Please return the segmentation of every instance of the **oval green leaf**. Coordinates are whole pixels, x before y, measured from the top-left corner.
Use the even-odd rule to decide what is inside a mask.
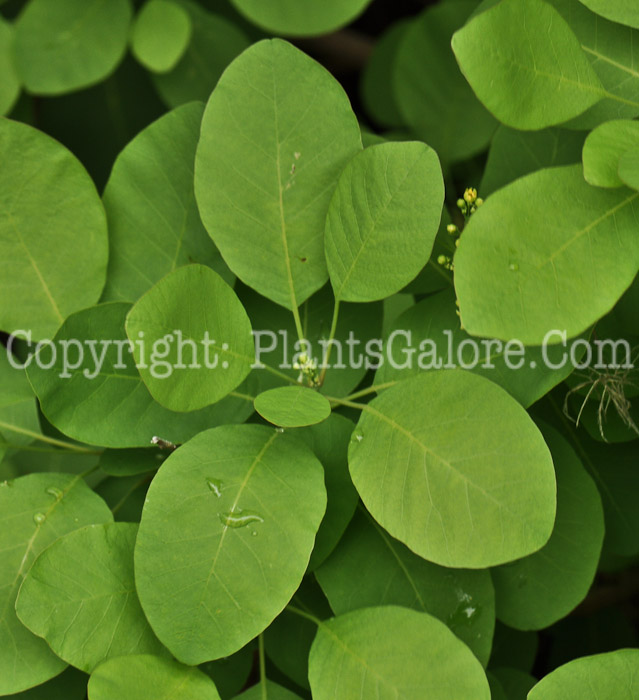
[[[163,648],[152,632],[143,613],[135,591],[133,564],[133,553],[138,526],[131,523],[107,523],[100,525],[91,525],[72,532],[58,539],[37,558],[23,581],[16,603],[16,612],[23,624],[35,634],[45,639],[53,651],[66,662],[88,673],[92,672],[96,666],[110,658],[135,654],[163,654]]]
[[[376,302],[396,293],[413,280],[428,261],[441,218],[444,195],[443,177],[437,154],[426,144],[415,142],[392,142],[369,147],[350,161],[341,175],[328,210],[325,233],[325,250],[329,274],[337,301]]]
[[[119,698],[130,700],[148,700],[148,698],[178,698],[182,700],[220,700],[220,696],[212,680],[200,670],[185,666],[173,660],[150,655],[129,655],[108,660],[94,671],[89,681],[88,696],[90,700],[113,700]]]
[[[0,221],[0,328],[8,332],[20,329],[31,330],[35,339],[50,337],[69,314],[97,302],[105,282],[108,251],[107,229],[104,211],[94,184],[78,160],[58,142],[27,125],[2,118],[0,122],[0,160],[3,164],[0,174],[0,210],[5,213]]]
[[[195,201],[193,185],[194,160],[203,110],[203,104],[191,103],[168,113],[142,131],[118,156],[105,189],[103,199],[108,221],[111,250],[106,287],[102,299],[134,302],[164,276],[187,263],[194,262],[211,266],[231,284],[233,279],[201,222]]]
[[[326,506],[326,496],[321,465],[305,445],[292,436],[264,426],[223,426],[200,434],[174,453],[161,467],[148,492],[137,541],[135,557],[137,590],[145,613],[158,637],[181,662],[195,664],[233,654],[267,627],[286,605],[302,580]]]
[[[126,332],[133,345],[133,355],[141,376],[150,393],[161,405],[174,411],[194,411],[218,402],[239,386],[248,375],[254,360],[254,346],[250,321],[242,305],[232,289],[221,277],[210,268],[200,265],[188,265],[174,271],[149,290],[132,308],[126,320]]]
[[[154,400],[143,383],[129,351],[130,343],[124,332],[124,323],[131,306],[118,301],[90,308],[70,316],[53,339],[56,355],[54,363],[51,348],[44,347],[28,367],[28,377],[39,399],[43,413],[52,424],[68,436],[83,442],[116,448],[148,447],[155,436],[176,444],[183,442],[202,430],[222,422],[244,422],[252,412],[252,406],[241,398],[229,397],[204,409],[188,413],[174,412],[163,407]],[[164,358],[152,362],[148,368],[165,369]],[[66,346],[68,363],[64,366]]]
[[[385,391],[364,408],[349,448],[349,465],[354,484],[370,513],[391,534],[423,558],[443,566],[481,568],[507,562],[535,552],[547,542],[551,534],[555,516],[555,478],[551,456],[539,431],[524,409],[502,389],[483,377],[459,370],[429,372],[404,381]]]
[[[361,148],[361,138],[357,121],[344,90],[325,69],[293,46],[280,39],[256,43],[229,66],[212,95],[205,112],[196,159],[195,191],[203,222],[231,270],[244,282],[268,298],[289,309],[295,308],[326,283],[328,275],[324,255],[323,234],[327,209],[337,178],[346,164]]]
[[[138,13],[132,30],[131,43],[133,53],[140,63],[152,71],[162,73],[170,71],[180,60],[187,48],[191,37],[193,27],[189,14],[178,4],[169,0],[149,0]]]
[[[331,414],[331,407],[329,401],[323,396],[311,388],[291,386],[277,388],[264,392],[257,396],[254,402],[255,409],[261,416],[274,425],[288,428],[308,426],[324,421]]]
[[[472,218],[464,232],[455,259],[455,283],[464,329],[472,335],[508,340],[514,338],[528,345],[560,343],[562,331],[570,338],[580,334],[610,310],[633,281],[639,267],[639,239],[636,234],[636,221],[639,214],[639,193],[625,189],[605,190],[588,186],[578,165],[538,171],[514,182],[492,195]]]
[[[380,700],[422,700],[427,697],[436,700],[456,700],[461,697],[476,700],[490,700],[490,689],[482,667],[469,649],[441,622],[428,614],[393,606],[362,609],[332,619],[320,626],[309,656],[309,678],[314,700],[334,700],[338,698],[376,698]]]
[[[528,696],[528,700],[564,700],[568,698],[578,698],[582,700],[597,700],[603,698],[610,698],[616,700],[635,700],[639,695],[639,675],[637,671],[639,664],[639,649],[622,649],[613,652],[580,658],[561,666],[546,676],[532,688]]]
[[[555,8],[542,0],[505,0],[479,14],[453,36],[452,45],[462,72],[483,104],[504,124],[520,130],[535,130],[558,124],[577,116],[596,103],[606,94],[598,77],[569,26]]]
[[[234,6],[251,21],[269,33],[299,36],[312,36],[330,32],[352,22],[372,0],[324,0],[319,3],[314,0],[271,0],[267,3],[257,0],[231,0]]]
[[[497,602],[497,615],[502,622],[513,628],[524,630],[545,628],[563,618],[584,599],[592,584],[599,562],[604,535],[604,518],[602,505],[598,490],[568,442],[552,428],[542,425],[542,432],[551,451],[557,477],[557,513],[552,536],[546,545],[538,552],[525,558],[492,570]]]
[[[633,0],[580,0],[580,2],[598,15],[606,18],[614,22],[637,28],[639,28],[639,8]]]
[[[584,177],[589,184],[600,187],[613,188],[623,187],[624,182],[619,173],[620,159],[623,154],[632,149],[639,147],[639,122],[628,120],[613,120],[600,125],[588,135],[583,148],[583,157]]]
[[[498,123],[476,97],[458,67],[450,44],[453,33],[462,26],[477,4],[469,0],[457,0],[431,6],[411,22],[401,40],[393,67],[393,88],[399,109],[404,119],[416,136],[433,147],[444,164],[467,159],[485,150]]]
[[[15,611],[15,603],[19,588],[36,557],[58,537],[88,524],[112,522],[112,514],[103,500],[90,490],[79,476],[57,473],[35,473],[0,485],[0,611],[0,695],[17,693],[42,683],[60,673],[66,664],[54,654],[44,640],[31,633],[19,620]]]
[[[381,605],[398,605],[429,613],[444,623],[469,647],[484,667],[488,663],[495,624],[495,594],[489,572],[443,568],[420,558],[386,532],[363,511],[359,510],[333,553],[316,572],[316,577],[336,615],[340,615],[357,609]]]
[[[111,0],[107,3],[101,0],[30,0],[16,22],[13,50],[16,69],[22,82],[30,92],[45,95],[56,95],[90,86],[102,80],[112,73],[125,55],[132,12],[130,0]]]
[[[36,435],[40,434],[40,423],[34,395],[24,370],[19,368],[21,364],[17,358],[10,356],[2,346],[0,350],[0,431],[3,435],[0,439],[0,449],[6,443],[6,447],[13,446],[21,447],[30,444]],[[18,367],[12,365],[10,361],[17,363]]]

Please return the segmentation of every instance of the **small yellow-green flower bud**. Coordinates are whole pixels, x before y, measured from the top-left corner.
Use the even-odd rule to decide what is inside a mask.
[[[454,224],[449,224],[447,227],[447,232],[452,235],[456,234],[458,231],[458,229],[456,225]]]
[[[457,200],[457,204],[458,208],[463,209],[465,208],[466,204],[464,200],[460,198],[460,199]]]
[[[448,257],[443,254],[438,256],[437,261],[439,265],[445,266],[447,265],[449,261]]]
[[[458,239],[456,240],[455,241],[455,247],[458,247],[460,243],[460,240],[462,239]]]
[[[472,204],[476,201],[477,197],[477,190],[473,188],[466,188],[463,198],[468,204]]]
[[[475,204],[476,207],[481,207],[479,206],[483,205],[484,201],[482,198],[477,198]]]

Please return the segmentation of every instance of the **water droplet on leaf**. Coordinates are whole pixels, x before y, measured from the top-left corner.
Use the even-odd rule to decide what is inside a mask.
[[[519,270],[519,266],[517,263],[513,262],[512,261],[509,265],[509,270],[515,272]]]
[[[59,488],[52,486],[46,489],[45,492],[50,495],[57,499],[63,498],[62,497],[62,492]]]
[[[244,527],[252,523],[259,522],[264,522],[263,517],[256,512],[251,510],[236,509],[233,511],[219,513],[219,518],[223,525],[227,527],[238,528]]]
[[[46,519],[46,518],[45,514],[41,512],[38,512],[34,514],[33,518],[34,522],[38,525],[42,524]]]
[[[206,481],[209,489],[219,498],[221,497],[222,493],[223,482],[219,480],[212,478],[207,478]]]

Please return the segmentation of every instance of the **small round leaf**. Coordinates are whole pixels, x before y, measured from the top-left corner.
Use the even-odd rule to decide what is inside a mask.
[[[162,73],[170,71],[179,61],[188,47],[192,31],[192,24],[189,14],[178,4],[169,0],[150,0],[142,8],[137,16],[133,27],[131,40],[133,53],[139,61],[151,71]]]
[[[266,391],[257,396],[254,402],[255,410],[264,418],[275,425],[283,427],[299,427],[317,424],[328,418],[331,412],[330,402],[322,395],[310,388],[290,386],[291,387],[282,387]]]

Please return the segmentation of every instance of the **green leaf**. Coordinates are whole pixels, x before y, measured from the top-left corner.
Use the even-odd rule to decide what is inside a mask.
[[[34,395],[24,370],[13,367],[10,363],[9,357],[4,348],[0,346],[0,429],[3,438],[8,444],[16,446],[24,446],[30,444],[33,440],[31,433],[40,434],[40,424]],[[17,358],[12,358],[14,362],[21,364]]]
[[[189,43],[181,60],[169,73],[151,75],[153,82],[160,96],[169,107],[177,107],[194,100],[205,102],[211,94],[224,70],[234,58],[249,46],[249,41],[245,34],[236,24],[205,10],[200,4],[187,0],[174,0],[189,16],[193,31]]]
[[[4,115],[10,112],[16,101],[20,93],[21,85],[16,73],[13,63],[13,58],[11,49],[13,37],[13,27],[0,17],[0,115]]]
[[[415,19],[407,30],[400,44],[394,66],[395,94],[399,109],[405,121],[416,135],[434,148],[444,163],[464,160],[484,150],[488,145],[497,125],[494,118],[477,99],[458,68],[450,45],[451,35],[462,25],[477,3],[462,0],[444,3],[428,9]]]
[[[583,159],[584,177],[589,184],[600,187],[613,188],[623,187],[624,183],[619,174],[619,162],[622,155],[627,151],[639,146],[639,122],[627,120],[615,120],[604,123],[589,134],[585,142],[583,150]]]
[[[110,658],[135,654],[163,654],[163,648],[153,634],[141,609],[135,590],[133,566],[133,552],[138,526],[130,523],[108,523],[85,527],[67,534],[57,540],[36,558],[23,582],[16,603],[16,612],[23,624],[35,634],[45,639],[53,651],[66,662],[88,673],[92,672],[96,666]]]
[[[323,421],[330,416],[331,408],[329,401],[315,390],[300,386],[289,386],[276,388],[259,394],[254,401],[255,409],[260,415],[272,424],[286,428],[292,428],[312,425]]]
[[[0,601],[0,695],[16,693],[42,683],[59,674],[66,664],[56,656],[44,641],[27,630],[17,618],[14,607],[20,585],[36,557],[58,537],[88,524],[110,522],[113,517],[103,500],[93,493],[79,476],[57,473],[38,473],[0,484],[0,588],[1,592]]]
[[[633,0],[580,0],[584,5],[594,12],[614,22],[637,28],[639,28],[639,8]]]
[[[104,285],[108,253],[107,231],[104,211],[94,185],[85,170],[72,154],[48,136],[22,123],[0,119],[0,160],[3,164],[0,174],[0,260],[0,328],[8,332],[20,329],[31,330],[35,339],[51,336],[70,313],[96,303]]]
[[[169,0],[148,0],[137,15],[132,31],[131,42],[132,51],[137,59],[151,71],[162,73],[172,70],[183,56],[189,44],[193,28],[190,16],[180,5]]]
[[[527,700],[529,690],[536,684],[537,679],[531,675],[519,669],[507,668],[493,668],[492,672],[497,679],[508,700]]]
[[[347,454],[349,441],[355,426],[351,420],[334,412],[327,420],[300,432],[300,437],[309,445],[324,467],[326,488],[328,497],[327,509],[316,538],[315,544],[309,565],[309,571],[313,571],[333,550],[342,536],[354,514],[359,497],[352,483],[348,467]]]
[[[443,622],[470,648],[485,667],[489,659],[495,619],[495,596],[489,572],[458,569],[447,569],[425,561],[392,537],[360,509],[356,514],[336,549],[328,559],[316,572],[316,576],[336,615],[341,615],[356,609],[381,605],[398,605],[429,613]]]
[[[541,169],[564,165],[569,165],[581,162],[582,150],[584,143],[585,134],[560,128],[550,128],[535,132],[521,132],[501,125],[494,136],[482,180],[478,190],[483,198],[504,186],[523,176]]]
[[[269,680],[266,680],[255,685],[239,695],[236,696],[234,700],[300,700],[299,696],[287,689]]]
[[[426,144],[415,142],[395,142],[369,147],[350,161],[341,175],[329,207],[326,221],[325,246],[327,266],[337,301],[369,302],[383,299],[397,292],[414,279],[429,259],[440,222],[444,196],[444,183],[437,154]]]
[[[483,104],[503,123],[516,129],[535,130],[558,124],[579,115],[606,95],[605,90],[569,26],[552,6],[542,0],[504,0],[493,7],[478,15],[453,36],[452,45],[462,72]]]
[[[580,115],[566,124],[569,128],[588,129],[611,119],[630,118],[639,115],[639,101],[637,97],[639,86],[639,65],[637,61],[635,48],[639,37],[637,30],[610,22],[591,12],[577,0],[547,0],[557,9],[576,35],[595,72],[598,76],[609,95]]]
[[[545,349],[512,345],[491,339],[483,341],[473,338],[462,329],[456,311],[454,292],[445,290],[422,300],[399,316],[384,337],[384,362],[376,374],[375,384],[406,379],[421,373],[443,368],[460,367],[487,378],[499,385],[525,407],[530,406],[567,377],[574,370],[571,361],[565,361],[566,349],[559,344]],[[544,361],[544,354],[553,365],[563,365],[558,369],[551,369]]]
[[[321,465],[304,444],[290,435],[262,426],[223,426],[201,433],[179,449],[162,465],[149,490],[136,545],[136,581],[142,606],[155,632],[176,657],[188,664],[200,663],[234,653],[269,625],[296,591],[308,564],[314,539],[327,504]]]
[[[191,103],[168,113],[141,132],[118,156],[104,193],[104,204],[108,218],[111,249],[107,281],[103,299],[134,302],[167,274],[188,263],[195,262],[211,266],[231,285],[233,279],[201,222],[195,201],[193,186],[194,159],[203,109],[201,103]]]
[[[100,0],[30,0],[16,22],[13,48],[16,70],[25,87],[32,93],[47,95],[56,95],[90,86],[101,81],[113,72],[124,56],[126,50],[132,10],[129,0],[109,0],[108,4]]]
[[[520,560],[492,570],[497,602],[497,613],[500,620],[511,627],[524,630],[545,628],[564,617],[584,599],[594,579],[599,561],[604,535],[604,518],[601,500],[595,484],[566,440],[550,427],[542,426],[542,432],[552,453],[557,479],[557,513],[552,536],[546,545],[538,552]]]
[[[462,325],[469,334],[506,340],[515,338],[527,345],[542,345],[545,338],[551,343],[559,343],[560,337],[546,338],[547,333],[557,330],[573,337],[581,333],[610,310],[632,282],[639,267],[639,240],[636,235],[636,218],[639,214],[639,194],[624,190],[607,191],[589,186],[584,180],[579,165],[538,171],[514,182],[491,196],[472,218],[463,234],[455,259],[455,285],[460,305]]]
[[[267,3],[256,0],[231,0],[232,4],[253,23],[270,33],[300,36],[309,36],[323,34],[333,31],[353,21],[372,0],[324,0],[320,3],[310,0],[271,0]]]
[[[228,657],[214,661],[207,662],[198,667],[214,681],[222,700],[233,697],[246,687],[250,675],[254,666],[256,644],[251,642],[236,653]]]
[[[529,671],[533,668],[539,648],[539,636],[537,632],[529,631],[525,632],[513,629],[499,622],[495,626],[490,663],[491,667],[507,667],[518,668],[525,671]]]
[[[150,655],[131,655],[111,659],[101,665],[92,673],[89,683],[89,697],[93,700],[112,700],[116,698],[126,698],[126,700],[148,700],[148,698],[180,698],[180,700],[221,700],[212,680],[196,668],[190,668],[173,660]]]
[[[526,556],[540,549],[550,538],[555,516],[555,480],[551,456],[540,433],[523,408],[502,389],[484,378],[459,370],[429,372],[407,380],[385,391],[364,408],[349,448],[349,464],[353,481],[364,503],[375,519],[394,537],[425,559],[444,566],[475,568],[492,566]]]
[[[617,700],[634,700],[639,694],[639,676],[636,672],[639,661],[639,649],[621,649],[613,652],[576,659],[558,668],[543,678],[530,692],[528,696],[529,700],[562,700],[569,697],[579,698],[583,700],[596,700],[600,698],[613,698]]]
[[[480,664],[467,647],[441,622],[430,615],[399,607],[387,606],[358,610],[333,619],[321,625],[311,651],[309,661],[309,676],[314,700],[332,700],[336,698],[375,697],[381,700],[394,700],[400,697],[406,700],[422,700],[426,697],[447,700],[470,697],[474,700],[490,700],[490,692],[487,680]]]
[[[247,284],[268,298],[289,309],[295,309],[327,281],[323,235],[327,208],[338,176],[346,164],[361,148],[359,127],[343,89],[325,69],[291,45],[280,40],[258,42],[236,59],[223,75],[206,108],[196,160],[195,191],[204,224],[232,271]]]
[[[621,155],[618,168],[619,178],[629,187],[635,190],[639,190],[639,148],[635,148]]]
[[[174,271],[149,290],[132,308],[126,320],[126,332],[134,346],[133,355],[141,376],[152,396],[163,406],[175,411],[192,411],[203,408],[223,399],[247,377],[254,361],[254,347],[250,321],[242,305],[233,291],[216,272],[202,265],[188,265]],[[154,353],[165,365],[154,369],[150,352]],[[147,353],[135,340],[145,339]]]
[[[87,443],[116,448],[148,447],[155,436],[177,444],[185,441],[203,429],[222,422],[244,422],[253,409],[244,399],[229,397],[214,405],[196,412],[178,413],[169,410],[156,403],[143,383],[129,351],[130,343],[124,332],[124,325],[130,304],[116,302],[97,306],[71,315],[54,338],[56,361],[46,370],[52,359],[51,350],[44,347],[28,369],[28,376],[39,399],[43,413],[52,424],[68,436]],[[150,366],[160,373],[164,367],[159,350],[155,362],[151,358],[152,345],[148,345],[147,357]],[[68,342],[68,364],[65,370],[63,342]],[[79,343],[85,358],[78,364],[80,352],[74,340]]]

